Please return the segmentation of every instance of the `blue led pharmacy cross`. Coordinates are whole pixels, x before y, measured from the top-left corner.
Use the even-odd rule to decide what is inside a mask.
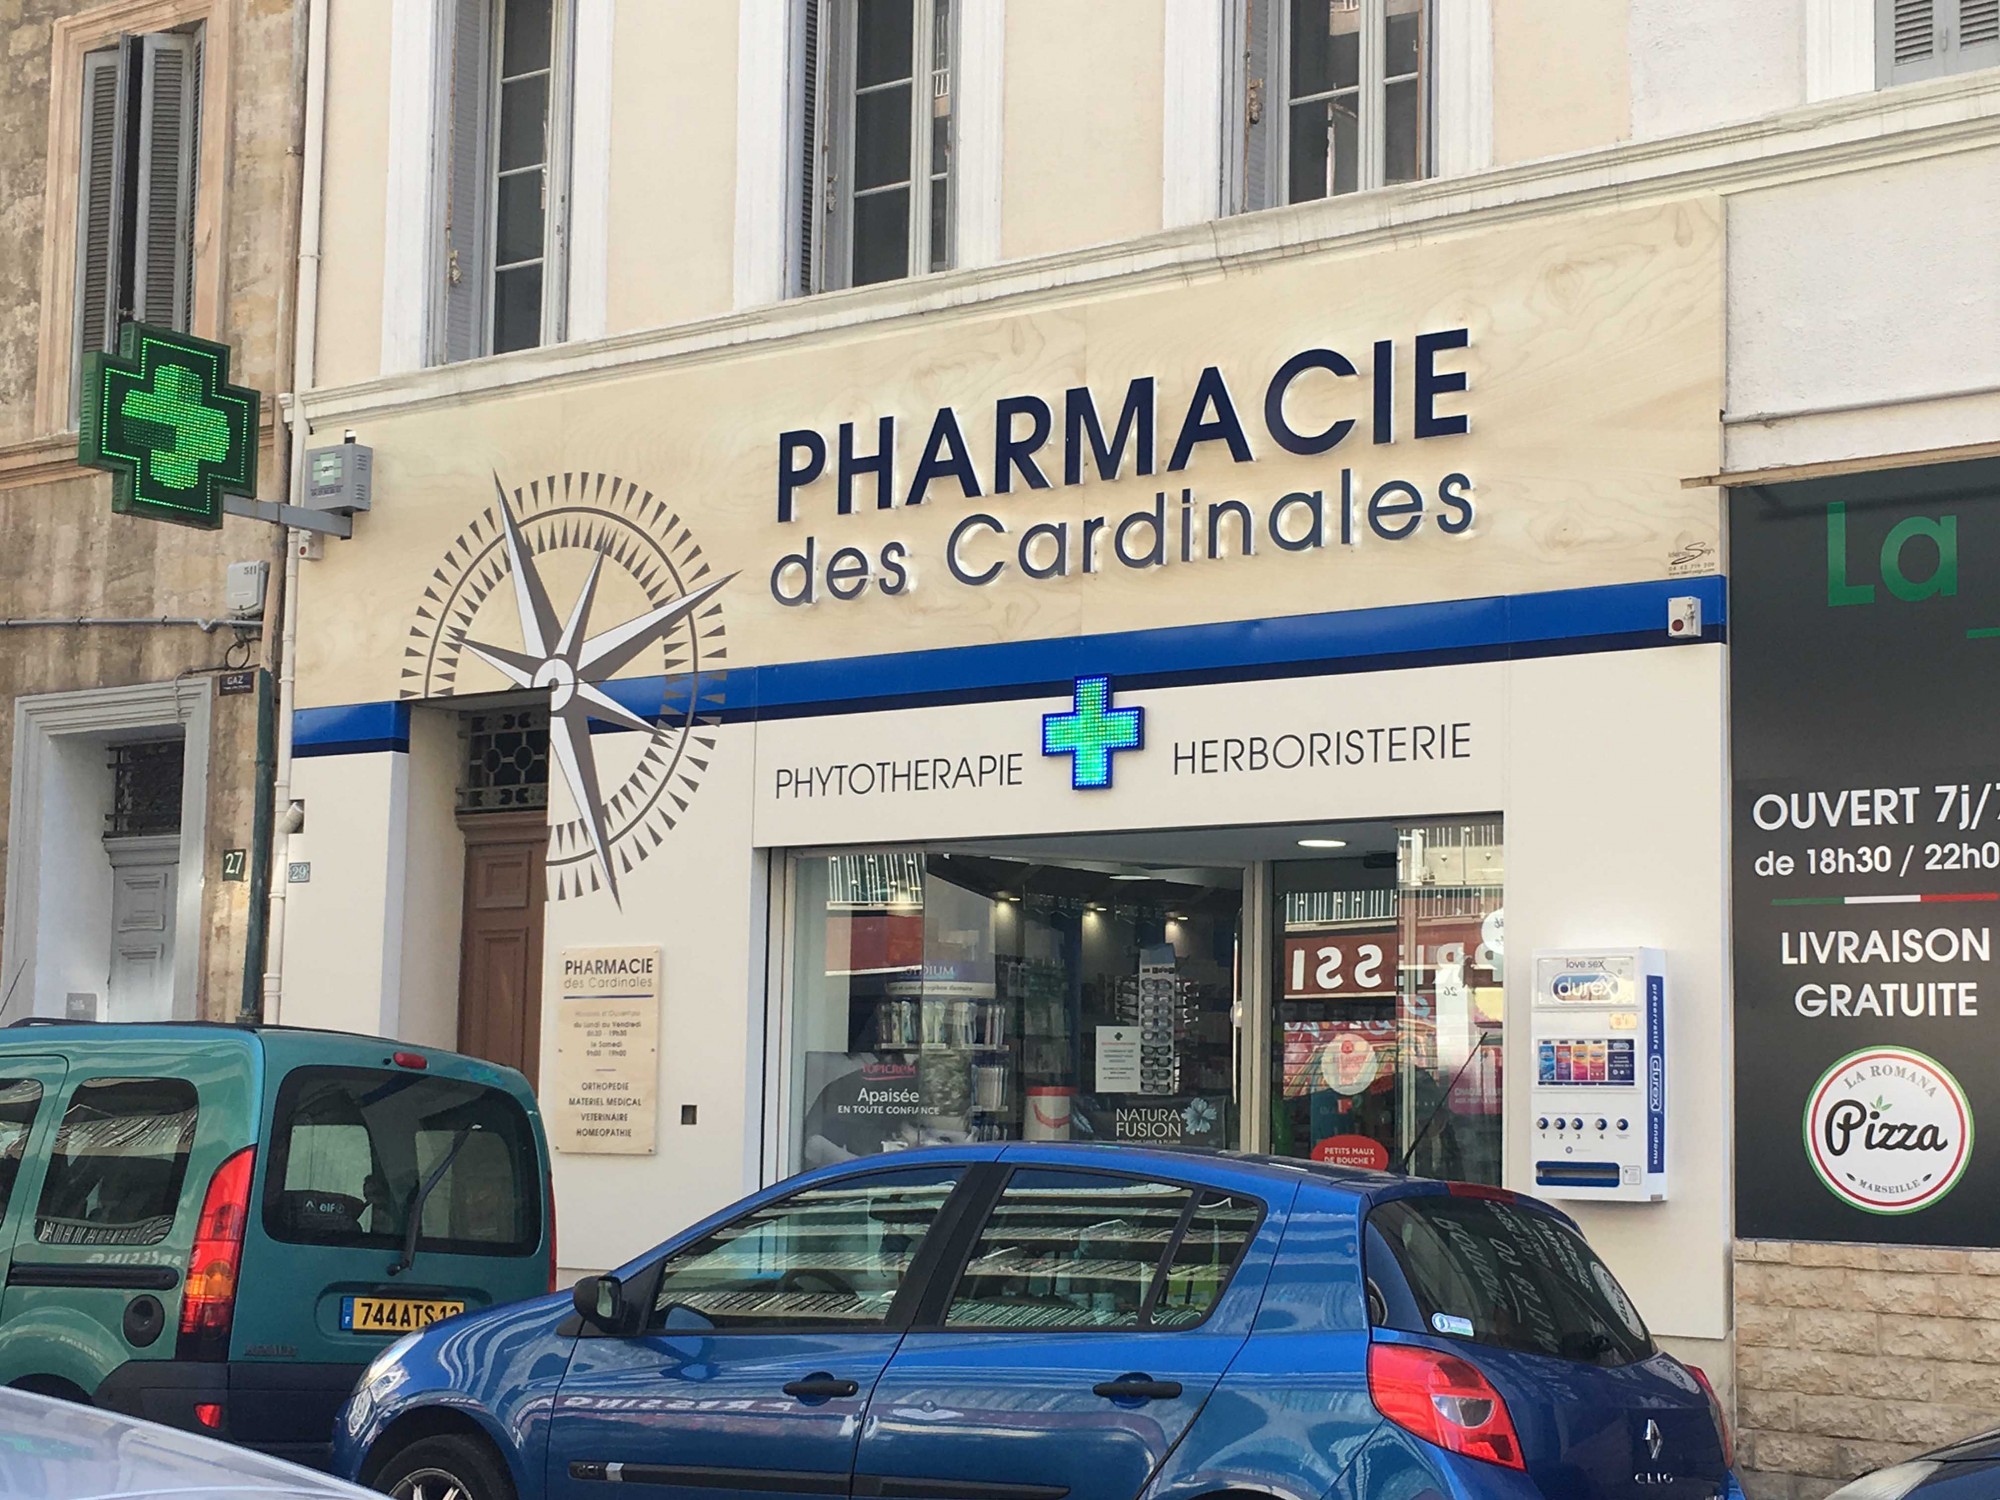
[[[1143,710],[1137,707],[1110,709],[1111,689],[1107,676],[1077,678],[1075,683],[1073,711],[1043,715],[1043,755],[1072,754],[1072,786],[1079,790],[1109,788],[1112,780],[1112,758],[1114,751],[1143,748]]]

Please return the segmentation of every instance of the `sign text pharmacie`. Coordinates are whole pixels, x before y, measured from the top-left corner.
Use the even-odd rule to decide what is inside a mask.
[[[940,558],[918,559],[900,538],[866,549],[811,531],[775,563],[768,578],[772,598],[787,606],[905,594],[938,567],[960,586],[982,587],[1016,577],[1041,581],[1120,569],[1149,570],[1242,556],[1407,541],[1433,529],[1448,538],[1465,536],[1477,520],[1473,479],[1458,471],[1358,475],[1357,466],[1328,467],[1322,483],[1277,494],[1209,496],[1171,480],[1201,454],[1223,450],[1239,466],[1273,452],[1322,459],[1348,443],[1392,446],[1404,415],[1414,441],[1468,434],[1469,414],[1447,408],[1469,388],[1466,371],[1448,366],[1471,345],[1467,327],[1374,341],[1366,373],[1337,348],[1311,346],[1293,354],[1253,385],[1208,364],[1187,392],[1163,388],[1155,375],[1137,376],[1116,399],[1078,385],[1057,395],[1011,394],[971,420],[949,405],[935,410],[913,469],[904,465],[897,416],[780,432],[777,443],[776,518],[782,524],[939,503],[969,507],[950,532]],[[1156,474],[1163,482],[1151,501],[1121,513],[1031,521],[1003,497]],[[1301,431],[1298,405],[1347,413]]]
[[[562,1153],[649,1154],[656,1150],[661,986],[661,950],[657,945],[570,948],[563,951],[557,1011],[554,1087],[542,1095],[551,1144]]]

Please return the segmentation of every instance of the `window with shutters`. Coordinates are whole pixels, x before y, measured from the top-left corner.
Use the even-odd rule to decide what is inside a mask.
[[[195,203],[197,194],[203,27],[197,25],[181,30],[127,36],[83,56],[75,274],[73,371],[80,370],[83,354],[114,348],[121,322],[135,320],[187,331],[192,323]]]
[[[563,338],[568,176],[566,154],[570,105],[572,0],[452,0],[443,136],[438,314],[432,345],[438,362],[453,362],[538,346]]]
[[[797,0],[794,46],[798,64],[798,209],[793,230],[793,286],[798,293],[883,282],[948,269],[954,264],[954,73],[957,49],[957,0]]]
[[[2000,0],[1877,0],[1877,81],[1885,87],[2000,65]]]
[[[1299,203],[1421,179],[1431,174],[1430,0],[1230,0],[1225,21],[1231,32],[1232,98],[1225,112],[1225,202],[1236,212]]]

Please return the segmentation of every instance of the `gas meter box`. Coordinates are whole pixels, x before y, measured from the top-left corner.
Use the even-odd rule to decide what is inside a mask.
[[[1659,1201],[1667,1197],[1667,1071],[1665,1033],[1665,968],[1663,951],[1651,948],[1536,951],[1531,1029],[1537,1070],[1530,1099],[1535,1191],[1548,1198],[1587,1201]]]

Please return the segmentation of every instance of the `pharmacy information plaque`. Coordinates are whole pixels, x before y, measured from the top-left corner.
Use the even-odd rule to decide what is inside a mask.
[[[556,1150],[577,1154],[653,1154],[657,1143],[661,982],[661,950],[657,945],[565,948],[561,959],[554,1097],[546,1103],[551,1142]]]

